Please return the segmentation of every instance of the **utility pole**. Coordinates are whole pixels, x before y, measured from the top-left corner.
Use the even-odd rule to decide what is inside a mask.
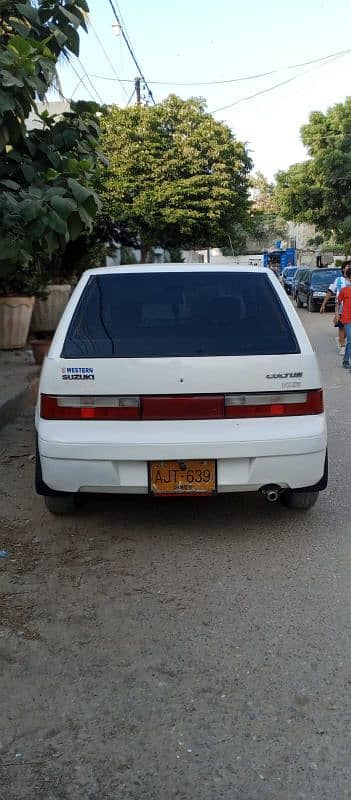
[[[136,77],[135,80],[135,87],[136,99],[136,103],[137,105],[141,105],[141,81],[140,77]]]

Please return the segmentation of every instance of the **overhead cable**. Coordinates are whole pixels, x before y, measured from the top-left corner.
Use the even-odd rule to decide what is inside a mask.
[[[305,70],[304,72],[298,73],[290,78],[272,85],[272,86],[266,88],[258,91],[248,96],[240,98],[233,102],[224,106],[212,110],[210,113],[213,114],[229,109],[239,104],[255,98],[259,96],[270,92],[280,87],[290,83],[302,77],[313,70]],[[327,63],[337,60],[351,51],[351,49],[328,57],[329,61]],[[319,59],[319,61],[324,61],[326,64],[326,59]],[[317,63],[315,60],[309,63]]]
[[[93,90],[98,98],[101,105],[104,105],[104,101],[93,83],[84,66],[79,57],[78,61],[83,71],[84,77],[86,77]]]
[[[158,81],[152,80],[148,81],[148,85],[183,86],[202,86],[221,85],[248,81],[257,79],[288,70],[299,68],[322,62],[326,62],[350,53],[351,47],[331,54],[296,64],[289,65],[274,69],[264,72],[235,78],[207,81],[189,81],[185,82],[171,81]],[[93,77],[103,80],[114,80],[111,76],[93,75]],[[127,79],[119,78],[121,83],[133,83],[133,79]]]
[[[272,91],[277,88],[290,83],[300,76],[299,74],[264,89],[256,92],[248,96],[239,99],[227,105],[214,109],[210,113],[212,114],[229,109],[241,103],[257,97],[264,94]]]
[[[113,63],[110,58],[100,38],[90,19],[89,24],[100,47],[104,55],[106,60],[110,66],[116,78],[110,78],[110,80],[117,80],[121,87],[128,100],[128,94],[124,86],[117,73]],[[91,76],[94,77],[96,76]]]
[[[73,71],[79,80],[79,82],[76,87],[72,95],[72,99],[80,84],[82,84],[89,95],[93,102],[96,102],[96,99],[92,94],[90,90],[86,85],[84,81],[84,79],[85,75],[81,76],[75,67],[73,63],[70,62],[70,66]]]
[[[133,49],[127,36],[123,26],[119,17],[115,6],[113,0],[108,0],[109,4],[110,5],[117,23],[120,29],[121,34],[136,67],[140,76],[142,79],[148,92],[150,98],[155,105],[155,101],[152,92],[147,82],[138,62]]]

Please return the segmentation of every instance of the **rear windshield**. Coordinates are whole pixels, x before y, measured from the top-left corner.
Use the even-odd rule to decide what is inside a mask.
[[[311,276],[311,285],[325,286],[329,286],[335,279],[341,276],[341,269],[333,269],[335,270],[330,269],[331,270],[324,270],[321,272],[313,272]]]
[[[264,274],[209,272],[148,273],[100,275],[91,277],[79,301],[68,330],[62,353],[62,358],[106,358],[183,356],[188,357],[202,356],[263,355],[296,353],[300,352],[292,327],[281,303],[268,277]]]
[[[294,268],[289,268],[285,269],[283,274],[284,276],[284,278],[294,276],[297,270],[293,267]]]

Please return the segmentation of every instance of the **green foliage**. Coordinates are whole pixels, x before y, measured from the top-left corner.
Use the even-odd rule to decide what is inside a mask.
[[[252,204],[254,210],[266,213],[267,214],[278,214],[279,212],[278,206],[275,193],[275,186],[273,182],[269,182],[268,180],[262,172],[259,171],[250,177],[250,181]]]
[[[54,253],[63,251],[66,243],[77,238],[92,226],[93,219],[99,208],[99,199],[91,185],[93,170],[98,155],[96,150],[99,131],[95,118],[95,109],[86,104],[85,109],[80,103],[79,110],[75,107],[58,120],[53,117],[43,116],[44,128],[32,130],[17,143],[17,147],[5,153],[0,160],[0,278],[0,291],[4,292],[12,281],[16,287],[21,279],[21,269],[29,267],[34,261],[42,261],[47,266]]]
[[[177,247],[171,247],[169,251],[169,262],[172,263],[184,263],[184,258],[182,257],[182,253],[181,248]]]
[[[286,234],[287,225],[286,221],[279,212],[279,206],[277,201],[275,184],[268,181],[266,177],[261,172],[257,172],[250,180],[251,188],[252,205],[251,228],[251,235],[260,241],[265,241],[268,239],[283,238]]]
[[[251,161],[243,144],[237,141],[230,129],[205,112],[204,102],[198,99],[182,100],[174,95],[161,104],[153,107],[112,108],[102,120],[102,148],[110,160],[108,168],[100,170],[97,186],[102,196],[104,207],[136,236],[141,244],[143,261],[153,246],[194,248],[225,244],[229,231],[235,243],[248,222],[248,173],[251,167]]]
[[[287,171],[277,173],[277,195],[284,217],[301,222],[305,221],[314,224],[321,233],[340,244],[345,244],[351,241],[351,98],[347,98],[345,103],[340,103],[332,107],[324,114],[320,112],[311,113],[308,124],[301,129],[302,140],[308,150],[309,160],[291,166]]]
[[[0,0],[0,292],[26,293],[30,284],[32,291],[40,291],[49,264],[55,254],[63,251],[66,244],[91,228],[93,219],[99,208],[98,197],[92,186],[92,176],[98,156],[97,149],[99,130],[96,119],[97,104],[73,103],[71,111],[57,119],[45,113],[41,115],[42,127],[27,133],[25,123],[31,111],[37,111],[36,100],[42,98],[56,79],[56,64],[60,57],[79,52],[78,28],[86,29],[85,15],[89,9],[85,0],[29,0],[19,3],[14,0]]]
[[[117,243],[123,243],[122,251],[128,250],[128,246],[137,244],[116,222],[109,214],[98,213],[94,220],[91,230],[80,235],[77,239],[69,241],[62,252],[56,251],[49,263],[47,269],[51,282],[76,282],[84,270],[95,267],[104,266],[106,257],[114,255]],[[136,263],[127,261],[122,263]]]
[[[0,0],[0,151],[8,144],[14,145],[25,133],[24,123],[30,112],[35,107],[36,98],[43,99],[47,90],[55,80],[57,59],[62,55],[66,56],[70,53],[79,54],[79,41],[78,28],[82,27],[86,30],[85,15],[88,11],[87,3],[83,0],[42,0],[38,4],[29,0],[19,3],[14,0]]]
[[[137,264],[137,259],[134,253],[132,248],[124,246],[121,249],[121,264],[124,265],[128,265]]]

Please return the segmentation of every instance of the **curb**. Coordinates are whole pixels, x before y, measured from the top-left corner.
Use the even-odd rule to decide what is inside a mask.
[[[23,389],[0,406],[0,429],[10,423],[31,403],[35,402],[36,395],[39,381],[39,374],[31,379],[25,389]]]

